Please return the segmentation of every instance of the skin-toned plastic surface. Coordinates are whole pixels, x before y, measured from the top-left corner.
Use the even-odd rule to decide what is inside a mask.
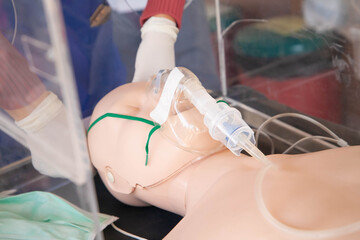
[[[184,151],[176,146],[157,131],[152,135],[149,146],[149,163],[145,167],[145,158],[146,156],[145,147],[149,131],[153,126],[140,122],[115,118],[105,118],[96,124],[91,130],[88,135],[88,142],[93,163],[98,170],[106,173],[106,168],[124,179],[121,183],[122,187],[118,186],[119,182],[116,177],[114,183],[111,183],[114,188],[120,189],[127,185],[126,182],[132,187],[139,185],[145,187],[152,185],[161,181],[168,177],[173,173],[201,157],[201,155]],[[146,96],[146,83],[140,82],[138,83],[128,84],[118,88],[111,92],[97,105],[91,119],[91,123],[100,116],[108,112],[113,113],[123,114],[150,119],[149,113],[155,107],[150,104],[146,104],[148,100]],[[170,150],[172,154],[170,155],[163,154],[162,148]],[[130,190],[127,187],[122,191],[127,194]],[[161,148],[158,147],[158,142],[161,142]]]
[[[142,123],[128,120],[107,118],[97,123],[89,133],[88,138],[91,159],[111,193],[119,200],[135,206],[153,205],[186,216],[169,234],[166,239],[302,239],[293,235],[282,232],[269,223],[261,214],[256,203],[255,194],[255,180],[263,165],[254,159],[243,155],[236,157],[228,150],[221,151],[192,163],[199,155],[180,149],[158,132],[154,133],[149,146],[149,165],[145,167],[145,152],[144,148],[148,133],[151,127]],[[270,212],[280,221],[295,228],[309,230],[321,230],[343,226],[360,220],[360,206],[358,202],[360,195],[360,176],[357,172],[360,168],[360,147],[357,146],[299,155],[273,155],[267,157],[279,166],[279,169],[272,169],[266,174],[262,189],[265,203]],[[124,85],[109,93],[97,106],[92,117],[91,121],[108,112],[137,116],[149,119],[149,114],[153,107],[147,100],[145,82]],[[355,232],[340,239],[360,239],[360,232]]]

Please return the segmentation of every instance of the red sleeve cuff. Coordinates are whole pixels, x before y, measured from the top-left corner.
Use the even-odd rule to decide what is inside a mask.
[[[140,22],[141,26],[146,22],[146,20],[153,16],[157,14],[166,14],[174,18],[179,29],[181,27],[181,23],[185,0],[148,0],[147,6],[145,8],[140,18]]]

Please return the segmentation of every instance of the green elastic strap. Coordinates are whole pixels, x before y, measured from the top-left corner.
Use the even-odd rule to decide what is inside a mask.
[[[148,148],[150,139],[152,135],[155,131],[161,127],[160,125],[157,125],[153,127],[150,131],[148,135],[148,136],[145,148],[146,153],[146,157],[145,166],[147,166],[148,162]]]
[[[119,118],[124,119],[137,121],[141,122],[154,126],[150,131],[148,135],[148,136],[145,148],[146,156],[145,166],[147,166],[148,162],[148,155],[149,150],[148,148],[150,140],[151,137],[154,132],[161,127],[160,125],[155,122],[149,120],[144,118],[131,116],[127,115],[118,114],[112,113],[107,113],[97,118],[89,127],[87,131],[87,135],[89,132],[93,127],[96,124],[103,119],[107,117]]]
[[[219,103],[222,102],[227,104],[228,106],[229,104],[229,103],[223,100],[219,100],[215,103]]]

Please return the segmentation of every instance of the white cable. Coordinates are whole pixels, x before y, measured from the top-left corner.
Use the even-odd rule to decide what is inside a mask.
[[[225,36],[229,31],[232,28],[236,25],[240,23],[265,23],[269,21],[265,19],[240,19],[235,21],[234,21],[222,32],[222,36],[225,37]]]
[[[13,37],[11,43],[13,46],[16,37],[17,31],[17,13],[15,5],[14,0],[11,0],[13,8],[14,14],[15,24],[14,22],[15,27],[14,25],[14,30]]]
[[[184,5],[184,10],[189,7],[189,5],[194,1],[192,0],[187,0],[185,6]]]
[[[125,0],[125,1],[127,5],[134,14],[135,12],[135,16],[136,14],[139,18],[140,16],[136,10],[129,4],[128,0]]]
[[[266,206],[262,193],[262,186],[264,179],[265,175],[272,165],[268,165],[260,170],[255,182],[255,197],[258,208],[264,218],[271,224],[280,230],[287,233],[295,236],[301,239],[310,238],[312,239],[331,238],[339,237],[353,233],[360,230],[360,221],[347,225],[340,227],[322,230],[304,230],[291,227],[277,220],[269,211]]]
[[[111,226],[117,231],[127,236],[131,237],[135,239],[142,240],[146,240],[148,239],[144,238],[138,236],[125,231],[119,228],[113,223],[111,223]]]
[[[341,140],[336,139],[328,137],[322,136],[310,136],[302,138],[296,142],[284,151],[283,154],[285,154],[289,152],[291,150],[297,145],[307,140],[312,139],[320,139],[332,142],[339,145],[341,147],[343,147],[342,142]]]
[[[302,114],[296,113],[283,113],[274,116],[268,119],[260,125],[256,133],[255,137],[256,141],[256,146],[257,144],[259,139],[259,135],[262,129],[263,128],[270,122],[276,119],[284,117],[294,117],[302,119],[312,123],[317,126],[323,130],[327,133],[334,138],[344,142],[347,144],[344,140],[339,137],[333,132],[329,129],[319,122],[309,117]]]
[[[261,134],[265,136],[269,141],[271,146],[271,153],[269,154],[274,154],[275,152],[275,146],[273,141],[271,137],[265,132],[261,132]],[[252,129],[256,134],[257,130],[258,129]]]

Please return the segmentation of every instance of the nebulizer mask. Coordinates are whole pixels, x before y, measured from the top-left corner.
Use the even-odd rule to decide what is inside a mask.
[[[185,68],[179,67],[172,70],[161,70],[153,81],[149,84],[148,91],[149,98],[158,103],[150,115],[153,120],[161,125],[160,130],[166,137],[185,150],[194,152],[207,153],[216,152],[224,145],[236,155],[239,156],[241,151],[244,149],[251,155],[266,164],[270,163],[255,145],[254,133],[242,118],[241,113],[236,109],[231,107],[226,103],[222,101],[217,101],[212,97],[208,93],[199,80],[191,71]],[[202,138],[201,142],[197,141]]]
[[[156,107],[150,114],[152,120],[161,125],[159,132],[176,146],[186,151],[206,155],[218,151],[224,147],[220,142],[213,140],[208,133],[208,128],[203,123],[203,117],[199,111],[194,106],[189,99],[185,95],[181,83],[172,83],[171,79],[174,77],[174,73],[171,74],[172,70],[161,70],[153,80],[150,80],[147,90],[147,99],[152,102],[149,104]],[[190,73],[194,76],[191,72],[187,70]]]

